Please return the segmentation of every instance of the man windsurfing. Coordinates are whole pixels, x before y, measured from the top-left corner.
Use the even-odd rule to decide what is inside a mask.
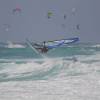
[[[43,53],[47,53],[48,52],[48,48],[45,44],[46,42],[44,40],[43,44],[43,48],[42,46],[41,51]]]

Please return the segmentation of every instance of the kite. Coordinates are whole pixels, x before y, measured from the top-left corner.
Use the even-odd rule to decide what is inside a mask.
[[[74,16],[76,12],[76,8],[72,8],[72,13]]]
[[[8,24],[3,24],[3,28],[5,31],[9,31],[9,30],[11,26]]]
[[[13,14],[20,13],[21,13],[21,8],[17,7],[18,8],[14,8],[12,11]]]
[[[64,14],[64,20],[68,17],[66,16],[68,15]]]
[[[77,31],[78,30],[80,30],[80,25],[78,23],[76,26]]]
[[[47,14],[48,19],[50,19],[52,16],[53,14],[50,10]]]

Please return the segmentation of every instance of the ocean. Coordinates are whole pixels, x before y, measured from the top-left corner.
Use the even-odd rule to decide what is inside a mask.
[[[50,50],[46,55],[45,53],[43,58],[41,55],[35,53],[31,48],[27,46],[23,47],[18,47],[14,46],[10,47],[5,46],[5,44],[1,43],[0,46],[0,100],[100,100],[100,44],[82,43],[80,43],[72,45],[68,45]]]

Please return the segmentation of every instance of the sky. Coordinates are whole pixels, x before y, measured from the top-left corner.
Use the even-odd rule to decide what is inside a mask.
[[[21,42],[25,42],[26,37],[27,38],[31,40],[36,42],[52,40],[63,39],[75,37],[79,37],[80,38],[80,42],[85,42],[100,43],[100,8],[99,3],[100,5],[100,0],[0,0],[0,42],[12,41]],[[13,10],[17,8],[19,8],[21,9],[21,13],[20,10],[18,13],[17,10],[14,14]],[[51,12],[52,13],[49,19],[48,16],[47,18],[48,13],[49,12]],[[79,25],[79,29],[77,29],[76,25]],[[66,15],[66,17],[64,20],[64,15]]]

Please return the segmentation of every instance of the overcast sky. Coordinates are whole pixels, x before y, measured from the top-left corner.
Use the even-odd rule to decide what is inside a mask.
[[[37,41],[52,40],[66,38],[75,37],[79,37],[81,42],[100,42],[100,0],[0,0],[0,42],[3,41],[16,41],[18,42],[25,41],[26,38],[28,38],[32,41]],[[13,13],[13,10],[17,8],[21,8],[21,12],[19,12]],[[49,11],[52,12],[51,18],[48,19],[47,14]],[[64,14],[66,15],[66,19],[64,19]],[[77,25],[79,25],[79,29],[76,28]],[[74,14],[73,12],[74,9]]]

